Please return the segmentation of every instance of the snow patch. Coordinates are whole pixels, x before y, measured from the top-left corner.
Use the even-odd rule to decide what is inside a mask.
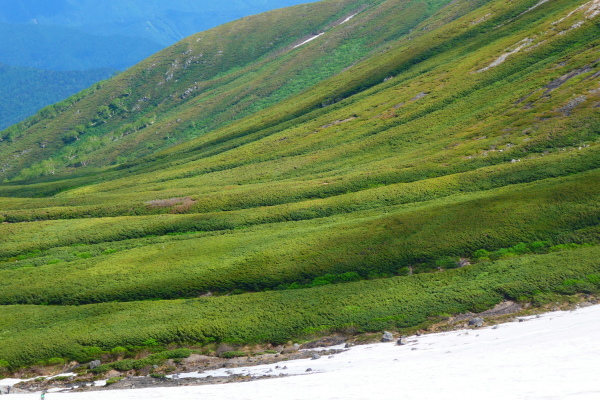
[[[246,382],[196,386],[158,387],[141,389],[54,393],[46,396],[46,400],[102,400],[167,399],[190,400],[204,399],[269,400],[315,399],[324,400],[343,399],[348,400],[390,398],[396,395],[404,400],[441,399],[491,400],[558,399],[597,400],[600,396],[597,371],[600,348],[600,305],[569,311],[560,311],[499,325],[496,329],[489,327],[408,337],[408,346],[397,346],[394,342],[356,346],[331,358],[324,356],[316,360],[281,361],[277,364],[240,368],[243,373],[281,374],[299,374],[278,379],[262,379]],[[19,400],[38,400],[39,394],[18,394]],[[238,368],[221,372],[229,375],[236,373]]]
[[[294,46],[293,48],[296,48],[301,46],[323,35],[325,33],[323,32],[317,35],[310,38]]]
[[[355,15],[356,15],[358,14],[354,14],[348,17],[339,24],[340,25],[345,23],[352,19]]]
[[[533,6],[528,9],[517,16],[520,16],[528,12],[529,12],[543,4],[549,1],[550,0],[541,0]]]

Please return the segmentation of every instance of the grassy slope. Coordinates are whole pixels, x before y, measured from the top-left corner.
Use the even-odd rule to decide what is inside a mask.
[[[35,117],[3,132],[4,143],[0,147],[0,162],[6,165],[3,177],[46,175],[67,168],[71,170],[92,165],[99,166],[138,158],[174,144],[195,137],[233,120],[271,105],[343,69],[377,48],[378,42],[385,42],[408,31],[447,1],[434,1],[429,8],[417,1],[396,1],[380,7],[347,0],[308,4],[249,17],[193,36],[159,53],[108,82],[41,112],[43,122]],[[384,25],[391,11],[402,15],[396,22],[401,27],[400,32],[376,28]],[[319,40],[296,49],[292,47],[322,31],[327,31],[327,40]],[[339,26],[344,19],[361,10],[360,15]],[[17,158],[8,155],[17,151],[26,152]],[[23,165],[35,164],[26,171],[21,171]],[[48,161],[36,164],[41,158]]]
[[[80,345],[138,345],[151,337],[163,342],[252,341],[284,341],[323,324],[338,329],[350,323],[364,330],[411,326],[434,314],[486,307],[502,299],[564,290],[566,280],[600,273],[596,246],[528,256],[439,273],[404,276],[410,272],[430,272],[458,257],[475,258],[477,249],[493,250],[536,241],[597,244],[600,185],[598,146],[599,29],[589,4],[569,15],[581,3],[545,3],[528,11],[535,1],[504,2],[456,3],[437,9],[444,3],[398,2],[374,3],[324,2],[257,16],[192,37],[104,84],[44,113],[2,134],[11,136],[0,150],[12,155],[5,175],[30,178],[0,184],[0,215],[7,223],[0,225],[0,304],[4,314],[0,356],[17,366],[57,354],[74,358]],[[223,53],[201,69],[177,67],[172,79],[163,83],[166,64],[173,66],[173,55],[213,48],[222,44]],[[193,299],[206,292],[233,293],[306,285],[329,274],[371,280],[317,288]],[[16,330],[35,325],[31,319],[52,320],[51,328],[69,333],[40,347],[37,330],[13,336]],[[64,155],[84,149],[95,171],[65,166]],[[148,146],[160,134],[183,142],[160,152]],[[192,75],[206,73],[197,94],[181,99]],[[316,28],[327,30],[323,36],[293,51],[288,48]],[[79,139],[65,146],[60,136],[75,124],[84,125]],[[124,137],[89,150],[82,145],[115,136],[120,129]],[[90,327],[104,324],[102,314],[115,319],[99,338]],[[171,314],[176,325],[135,316]],[[526,46],[495,67],[481,70],[525,42]],[[332,54],[347,54],[348,46],[357,50],[329,69]],[[98,105],[112,103],[104,123],[98,123]],[[142,116],[152,114],[152,124],[129,132]],[[22,152],[43,136],[47,150]],[[411,292],[409,306],[379,306],[407,296]],[[256,304],[264,304],[276,327],[268,325]],[[249,45],[281,37],[270,49]],[[124,332],[131,319],[144,320],[133,332]],[[108,167],[126,153],[133,156],[126,164]],[[137,114],[131,108],[144,93],[148,95]],[[411,21],[399,27],[390,23],[399,15]],[[348,22],[334,27],[335,22],[364,9]],[[236,309],[237,321],[219,319]],[[205,316],[196,324],[186,318],[195,314]],[[147,303],[139,300],[190,298]],[[430,296],[445,287],[447,297]],[[273,27],[251,35],[258,25]],[[359,313],[337,310],[339,303]],[[516,258],[517,250],[497,255]],[[240,54],[234,44],[241,44],[248,53]],[[302,316],[289,316],[290,307]]]

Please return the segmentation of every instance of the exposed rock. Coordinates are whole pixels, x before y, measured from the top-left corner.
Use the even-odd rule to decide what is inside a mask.
[[[298,348],[309,349],[320,347],[328,347],[338,345],[345,343],[348,338],[345,336],[339,335],[331,336],[325,337],[315,341],[305,343]]]
[[[471,318],[468,322],[469,325],[472,326],[479,327],[483,326],[484,320],[483,318],[479,317],[474,317],[476,318]]]
[[[402,337],[397,340],[396,344],[400,346],[401,345],[406,345],[407,343],[406,339]]]
[[[515,313],[521,311],[522,307],[518,304],[514,302],[510,301],[503,301],[495,306],[495,307],[491,309],[478,314],[478,315],[482,317],[489,316],[497,316]]]
[[[393,334],[385,330],[382,336],[381,342],[390,342],[394,340]]]
[[[115,370],[109,370],[105,375],[106,378],[108,379],[116,377],[121,376],[121,373]]]
[[[425,92],[421,92],[419,93],[411,99],[411,101],[415,101],[420,99],[428,95],[429,94]]]
[[[89,368],[91,369],[99,367],[102,364],[100,360],[94,360],[89,363]]]
[[[312,354],[311,359],[314,360],[320,359],[322,357],[318,354]]]
[[[581,95],[569,101],[568,103],[558,109],[566,116],[570,115],[572,110],[587,99],[587,96],[583,95]]]
[[[469,259],[465,258],[460,258],[459,262],[457,263],[458,267],[464,267],[470,265],[471,265]]]

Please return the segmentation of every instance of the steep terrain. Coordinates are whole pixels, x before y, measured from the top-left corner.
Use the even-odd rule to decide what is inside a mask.
[[[32,115],[43,107],[61,100],[101,80],[109,78],[114,72],[124,70],[156,52],[192,34],[247,15],[296,4],[297,0],[247,0],[231,2],[223,1],[216,2],[183,0],[159,1],[125,0],[108,4],[95,1],[52,0],[19,2],[11,0],[0,0],[0,63],[6,64],[12,71],[0,70],[0,83],[7,81],[14,83],[8,88],[0,84],[0,103],[2,110],[0,117],[1,130]],[[32,74],[31,67],[40,70]],[[4,105],[10,101],[14,103],[9,106]]]
[[[246,18],[190,37],[131,68],[0,133],[0,219],[0,258],[0,356],[6,370],[58,357],[81,360],[110,356],[110,349],[126,346],[130,351],[165,344],[208,346],[220,343],[284,342],[330,331],[355,332],[411,328],[451,313],[483,310],[506,298],[541,304],[556,300],[556,296],[598,291],[600,285],[599,210],[600,1],[378,1],[335,0],[292,7]]]

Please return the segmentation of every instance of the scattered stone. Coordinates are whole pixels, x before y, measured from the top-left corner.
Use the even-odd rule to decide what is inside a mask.
[[[469,320],[468,323],[471,326],[479,327],[483,326],[484,320],[484,319],[480,317],[476,317]]]
[[[347,349],[353,346],[352,345],[351,343],[346,343],[344,347],[345,348]]]
[[[429,94],[425,92],[421,92],[419,93],[411,99],[411,101],[415,101],[420,99],[428,95]]]
[[[407,342],[405,338],[402,337],[398,339],[396,343],[399,346],[408,344],[407,343]]]
[[[307,368],[305,372],[311,372],[312,370],[312,368],[308,368],[308,370]]]
[[[348,337],[340,335],[331,336],[319,339],[315,341],[302,344],[299,348],[306,349],[310,349],[320,347],[329,347],[339,345],[345,343],[348,339]]]
[[[519,317],[518,322],[522,323],[520,322],[525,322],[525,319],[524,318],[520,318]]]
[[[311,357],[312,360],[316,360],[321,358],[322,357],[318,354],[313,354]]]
[[[331,355],[327,358],[331,359],[334,358],[334,357],[335,356]]]
[[[411,348],[411,351],[419,350],[417,348]]]
[[[498,329],[498,325],[496,325],[491,328],[493,329]]]
[[[89,363],[89,368],[91,369],[99,367],[102,364],[100,360],[94,360]]]
[[[390,342],[394,340],[393,335],[393,334],[387,331],[384,331],[381,341],[382,342]]]
[[[285,366],[281,369],[285,369],[284,370],[289,368],[286,366]]]

